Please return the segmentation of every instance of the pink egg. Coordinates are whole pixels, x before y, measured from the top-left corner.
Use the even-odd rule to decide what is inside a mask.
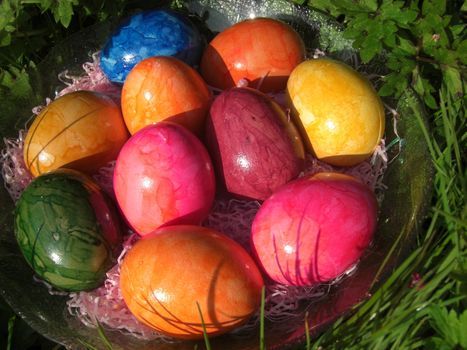
[[[269,277],[277,282],[289,285],[306,286],[328,281],[337,277],[355,264],[368,246],[373,236],[377,220],[377,203],[374,195],[368,187],[351,176],[335,173],[320,173],[310,177],[305,177],[286,184],[263,203],[252,224],[252,246],[258,260]]]
[[[136,232],[143,236],[164,225],[179,224],[200,224],[207,216],[213,203],[215,191],[215,179],[212,164],[206,149],[196,136],[183,127],[173,123],[165,122],[160,122],[143,129],[133,135],[123,147],[117,159],[113,181],[117,201],[126,219]]]

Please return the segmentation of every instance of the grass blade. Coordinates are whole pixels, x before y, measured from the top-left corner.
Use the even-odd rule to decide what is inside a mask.
[[[265,306],[265,286],[262,287],[261,295],[261,299],[260,316],[260,350],[265,350],[265,338],[264,334],[265,322],[264,312]]]
[[[8,319],[8,331],[7,346],[7,350],[11,350],[12,348],[13,332],[16,319],[16,315],[14,315]]]
[[[108,350],[113,350],[113,347],[106,335],[104,330],[102,326],[99,321],[96,320],[97,325],[97,329],[100,337]]]
[[[201,308],[198,302],[196,302],[202,325],[203,331],[203,335],[206,347],[207,350],[211,350],[210,344],[204,320],[202,313]]]
[[[99,349],[90,344],[83,340],[79,339],[78,340],[79,342],[89,350],[99,350]]]
[[[308,320],[308,311],[306,311],[305,316],[305,328],[306,346],[306,350],[311,350],[311,340],[309,327]]]

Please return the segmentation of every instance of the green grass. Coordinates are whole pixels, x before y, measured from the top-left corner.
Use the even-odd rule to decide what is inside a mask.
[[[16,315],[12,315],[8,321],[8,331],[7,346],[7,350],[11,350],[12,349],[13,337],[13,330],[15,322],[17,316]]]
[[[321,347],[328,349],[458,349],[467,348],[465,335],[467,328],[467,313],[465,309],[467,302],[467,264],[466,241],[466,206],[465,202],[466,184],[465,162],[466,136],[465,106],[460,99],[455,99],[442,89],[439,93],[440,109],[432,115],[429,131],[420,121],[436,172],[435,177],[435,192],[430,216],[425,232],[420,236],[416,247],[411,254],[392,274],[382,287],[349,318],[340,322],[323,334],[313,340],[313,350]],[[415,272],[422,277],[418,282],[412,283]]]
[[[0,296],[0,349],[11,350],[54,350],[63,349],[61,346],[49,340],[44,338],[29,327],[29,325],[19,317],[17,317]]]
[[[200,306],[198,302],[196,302],[197,307],[199,314],[202,326],[203,332],[203,336],[205,343],[206,348],[207,350],[211,350],[211,348],[209,338],[207,333],[202,311]]]
[[[265,334],[264,336],[265,328],[265,319],[264,315],[265,305],[265,288],[263,285],[261,292],[260,316],[260,337],[259,342],[260,350],[265,350]]]
[[[306,339],[305,344],[305,350],[310,350],[311,348],[311,337],[308,320],[308,310],[305,314],[305,335]]]

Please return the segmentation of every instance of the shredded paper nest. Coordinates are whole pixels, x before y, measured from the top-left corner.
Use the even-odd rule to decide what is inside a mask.
[[[102,286],[89,292],[69,293],[68,310],[84,324],[90,327],[95,327],[97,321],[104,326],[126,332],[143,339],[159,339],[165,341],[174,341],[138,322],[126,306],[121,295],[119,287],[119,277],[120,265],[125,254],[139,238],[136,234],[129,232],[117,264],[107,274],[107,278]],[[251,223],[260,206],[259,201],[234,199],[217,199],[209,216],[203,224],[226,234],[242,245],[247,251],[251,251],[249,244]],[[273,322],[282,322],[289,318],[297,316],[300,303],[305,300],[310,301],[316,298],[323,298],[328,292],[329,288],[354,271],[354,266],[332,282],[314,287],[296,287],[267,282],[264,314],[267,319]],[[306,170],[299,176],[305,176],[324,171],[335,171],[348,174],[358,178],[375,192],[378,202],[382,201],[385,187],[382,181],[388,162],[384,140],[383,139],[371,158],[356,166],[348,168],[337,168],[324,163],[308,155],[306,161]],[[1,169],[6,187],[13,201],[17,201],[25,187],[31,182],[32,178],[24,163],[23,156],[23,144],[27,129],[19,131],[17,139],[4,139],[5,146],[1,152]],[[78,90],[91,90],[107,94],[119,103],[120,87],[110,83],[99,67],[98,53],[92,55],[92,61],[84,63],[82,76],[76,77],[68,75],[66,71],[60,74],[59,79],[67,85],[56,97]],[[113,197],[112,179],[114,163],[110,163],[94,175],[94,180],[99,183],[106,193]],[[259,315],[254,315],[249,322],[233,333],[241,335],[256,327],[259,321]],[[38,114],[44,106],[33,107],[33,114]],[[325,53],[318,51],[311,56],[320,57]],[[281,104],[281,95],[272,96]],[[49,288],[51,294],[57,293],[53,288]],[[47,98],[45,106],[52,101]]]

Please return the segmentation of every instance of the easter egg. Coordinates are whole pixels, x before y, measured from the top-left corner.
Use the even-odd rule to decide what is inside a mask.
[[[264,202],[254,219],[251,231],[252,246],[257,258],[264,270],[273,280],[283,284],[299,286],[308,286],[332,280],[340,275],[355,264],[368,246],[373,236],[377,220],[377,203],[374,195],[368,187],[351,176],[334,173],[319,173],[314,176],[300,178],[283,186]]]
[[[220,89],[227,89],[238,85],[240,80],[246,79],[251,87],[259,89],[265,92],[279,91],[285,89],[289,75],[296,66],[305,59],[305,45],[296,31],[290,26],[276,19],[264,18],[254,18],[237,23],[218,34],[208,45],[203,54],[200,67],[202,75],[208,84]]]
[[[134,230],[141,235],[146,235],[163,225],[186,224],[198,224],[207,217],[213,203],[215,191],[215,181],[213,168],[207,150],[197,137],[183,127],[173,123],[161,122],[157,124],[146,127],[131,137],[121,150],[115,166],[113,183],[117,201],[125,217]]]
[[[122,110],[125,122],[131,134],[132,134],[146,126],[163,120],[167,120],[182,125],[194,132],[202,131],[211,100],[211,94],[206,84],[198,73],[192,68],[176,58],[158,56],[145,59],[136,65],[127,77],[122,90]]]
[[[212,104],[207,124],[206,137],[218,175],[223,181],[227,190],[233,194],[259,200],[263,200],[270,196],[278,187],[298,176],[303,166],[304,150],[300,135],[295,127],[289,120],[279,105],[266,95],[256,90],[248,88],[232,88],[219,95]]]
[[[113,204],[91,179],[77,172],[65,169],[61,169],[35,178],[22,193],[15,210],[15,235],[20,248],[26,260],[38,276],[57,288],[69,291],[78,291],[96,288],[105,280],[107,271],[116,263],[121,243],[121,230],[119,218]]]
[[[337,166],[352,166],[368,158],[374,151],[383,136],[385,124],[384,106],[370,82],[359,73],[344,63],[325,58],[305,61],[295,68],[290,77],[287,84],[287,97],[295,119],[300,128],[306,145],[309,151],[315,154],[318,159]]]
[[[123,83],[131,69],[140,61],[151,56],[174,56],[190,65],[198,65],[205,42],[198,30],[189,19],[174,11],[163,9],[159,9],[137,13],[123,21],[117,28],[115,32],[105,44],[100,55],[100,67],[111,82]]]
[[[120,149],[129,137],[120,109],[109,97],[95,92],[87,91],[78,91],[61,96],[46,106],[34,120],[27,133],[24,143],[24,162],[34,177],[61,167],[65,167],[88,173],[94,172],[116,158]]]
[[[202,316],[208,336],[213,336],[227,332],[245,323],[259,307],[263,282],[262,277],[254,261],[240,245],[226,236],[212,229],[196,226],[171,226],[162,228],[138,241],[125,256],[121,266],[120,285],[123,298],[131,312],[143,323],[161,333],[174,337],[188,339],[201,339],[203,335]]]

